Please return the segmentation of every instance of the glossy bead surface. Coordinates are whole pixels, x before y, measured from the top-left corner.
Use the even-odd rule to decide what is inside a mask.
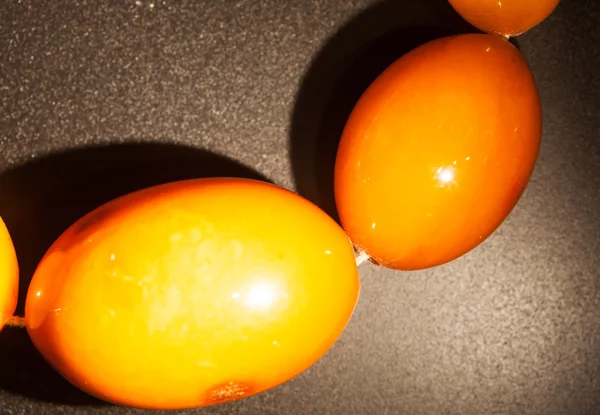
[[[351,317],[359,294],[359,281],[352,245],[343,230],[319,208],[292,192],[270,184],[242,179],[198,179],[158,186],[122,197],[95,210],[74,224],[52,246],[37,269],[29,289],[26,304],[26,324],[32,340],[45,358],[67,379],[86,392],[113,403],[141,408],[172,409],[199,407],[239,399],[275,387],[307,369],[333,345]]]
[[[6,320],[13,316],[17,305],[18,295],[19,273],[17,260],[12,240],[3,220],[0,217],[0,331],[3,327]]]
[[[518,201],[534,168],[541,138],[541,106],[534,79],[523,56],[506,39],[493,35],[469,34],[438,39],[415,49],[398,60],[379,76],[363,95],[353,110],[343,132],[337,155],[335,174],[335,195],[341,222],[357,248],[366,252],[378,263],[387,267],[407,270],[422,269],[446,263],[470,251],[488,237],[504,220]]]
[[[533,28],[547,18],[555,9],[559,3],[559,0],[448,0],[454,9],[466,20],[471,24],[484,32],[497,34],[507,36],[517,36]]]

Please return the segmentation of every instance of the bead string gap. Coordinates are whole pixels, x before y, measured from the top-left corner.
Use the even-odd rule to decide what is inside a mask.
[[[359,267],[370,259],[370,257],[366,252],[362,251],[356,257],[356,266]]]

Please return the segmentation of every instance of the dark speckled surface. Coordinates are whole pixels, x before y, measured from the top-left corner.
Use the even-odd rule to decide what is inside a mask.
[[[333,214],[329,180],[336,141],[348,111],[372,78],[401,54],[429,38],[469,30],[443,0],[411,1],[327,0],[153,1],[5,1],[0,7],[0,210],[15,238],[25,285],[38,259],[56,236],[82,213],[104,201],[135,188],[179,178],[218,175],[261,177],[304,194]],[[536,171],[519,205],[500,229],[475,251],[448,265],[421,272],[402,273],[364,266],[362,296],[352,321],[334,348],[309,371],[272,391],[233,404],[185,413],[194,414],[596,414],[600,412],[600,121],[600,17],[595,0],[563,1],[552,17],[517,41],[531,65],[540,89],[544,108],[544,137]],[[72,388],[41,361],[23,331],[5,330],[0,335],[0,414],[137,414],[141,411],[103,405]]]

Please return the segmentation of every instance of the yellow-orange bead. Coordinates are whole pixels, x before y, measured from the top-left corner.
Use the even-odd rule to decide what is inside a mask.
[[[18,295],[18,286],[19,282],[18,275],[18,266],[17,259],[11,237],[2,219],[0,217],[0,330],[2,329],[6,321],[13,316],[17,305]]]
[[[559,0],[449,0],[450,3],[459,14],[472,25],[485,32],[509,36],[517,36],[533,28],[547,18],[555,9],[559,3]]]
[[[357,248],[366,252],[377,262],[387,267],[407,270],[428,268],[448,262],[468,252],[486,239],[504,220],[516,204],[524,190],[535,165],[541,138],[541,108],[536,84],[527,64],[516,48],[505,39],[494,35],[468,34],[439,39],[419,47],[398,60],[379,76],[362,96],[350,116],[343,133],[338,151],[335,172],[335,195],[341,222]]]
[[[343,230],[321,210],[296,194],[270,184],[242,179],[199,179],[168,184],[133,193],[102,206],[73,225],[52,246],[39,265],[28,292],[25,317],[30,336],[41,353],[65,378],[86,392],[115,404],[154,409],[179,409],[216,404],[246,397],[277,386],[308,368],[332,346],[348,322],[358,298],[359,282],[352,245]]]

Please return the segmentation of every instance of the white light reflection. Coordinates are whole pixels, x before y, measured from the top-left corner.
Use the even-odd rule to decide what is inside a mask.
[[[438,182],[440,186],[444,187],[455,183],[456,175],[456,169],[452,166],[447,166],[445,167],[439,167],[436,171],[435,177]]]
[[[255,309],[267,309],[271,307],[275,302],[277,298],[277,289],[274,285],[265,282],[261,282],[254,285],[250,287],[248,293],[245,297],[245,305],[250,308]]]

